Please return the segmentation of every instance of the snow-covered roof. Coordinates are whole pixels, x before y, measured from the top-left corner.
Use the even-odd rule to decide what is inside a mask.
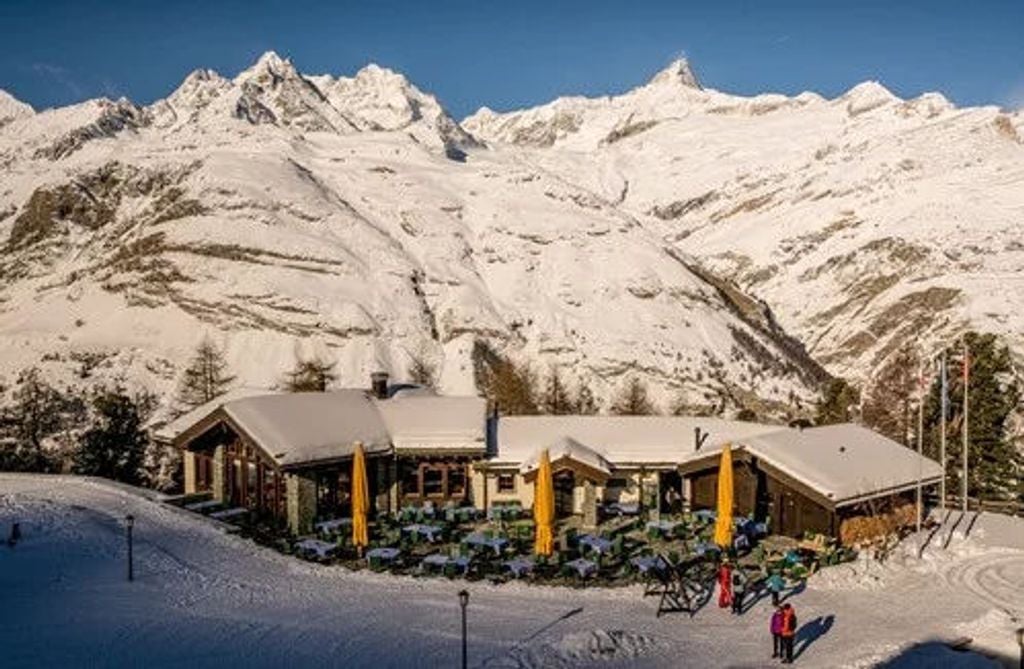
[[[939,480],[943,474],[940,464],[869,429],[853,424],[839,424],[801,430],[786,429],[741,440],[743,447],[771,465],[814,489],[838,506],[849,504],[886,492],[894,492],[915,486],[920,478],[926,484]]]
[[[404,392],[386,400],[374,400],[375,405],[382,417],[396,451],[416,451],[420,450],[439,451],[477,452],[482,454],[485,450],[486,401],[481,398],[469,396],[461,397],[446,397],[429,394]]]
[[[662,416],[510,416],[499,419],[497,431],[498,452],[494,463],[518,466],[530,460],[540,448],[551,447],[559,438],[569,438],[593,451],[618,466],[626,464],[674,464],[683,462],[696,454],[695,428],[708,436],[700,451],[701,456],[707,455],[712,445],[779,430],[778,426],[702,417]]]
[[[493,464],[519,467],[524,472],[534,469],[541,450],[548,447],[552,462],[563,456],[605,471],[647,465],[679,466],[718,454],[726,443],[760,458],[766,464],[810,488],[837,507],[916,486],[919,476],[925,485],[941,478],[941,465],[869,429],[851,423],[803,429],[698,417],[520,416],[500,419],[497,432],[498,451]],[[698,428],[709,436],[698,451],[695,447],[694,430]]]
[[[366,391],[354,389],[327,392],[289,393],[245,398],[223,404],[223,411],[254,441],[282,466],[292,466],[351,456],[357,442],[361,442],[368,453],[388,451],[391,447],[385,424]]]
[[[238,399],[260,395],[265,395],[271,392],[266,389],[247,387],[231,388],[220,396],[181,415],[169,422],[155,429],[152,434],[155,440],[169,443],[178,436],[225,404]]]
[[[352,454],[356,442],[362,442],[368,452],[384,452],[393,447],[399,451],[441,451],[479,453],[485,452],[486,403],[483,399],[475,397],[442,397],[431,393],[403,392],[390,399],[376,400],[364,389],[346,389],[320,393],[268,393],[264,390],[237,389],[178,418],[160,429],[157,437],[170,442],[220,410],[250,438],[283,467],[348,457]]]
[[[561,437],[548,447],[550,462],[554,463],[566,459],[574,461],[608,476],[610,475],[613,468],[612,464],[598,452],[570,437]],[[524,474],[528,474],[539,467],[540,452],[544,449],[540,449],[521,464],[520,471]]]

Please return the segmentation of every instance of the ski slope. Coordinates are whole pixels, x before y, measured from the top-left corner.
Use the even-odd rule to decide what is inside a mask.
[[[14,548],[0,547],[0,664],[6,668],[50,666],[247,667],[352,667],[457,666],[459,653],[458,589],[468,586],[470,667],[591,667],[763,666],[769,663],[768,603],[764,600],[738,619],[710,605],[691,619],[681,613],[655,618],[653,599],[642,599],[638,588],[577,590],[519,585],[497,586],[359,573],[300,562],[228,534],[210,521],[155,502],[153,494],[90,479],[2,474],[0,478],[0,528],[5,534],[15,518],[22,523],[23,539]],[[803,624],[827,630],[803,650],[797,662],[806,667],[867,667],[891,660],[896,667],[998,667],[980,655],[952,652],[931,641],[971,635],[979,647],[1009,656],[1013,645],[1011,616],[1024,614],[1024,522],[985,515],[975,523],[969,539],[954,535],[948,549],[931,546],[921,561],[901,554],[885,565],[863,562],[826,571],[792,600]],[[122,518],[129,512],[136,517],[136,581],[126,582]]]

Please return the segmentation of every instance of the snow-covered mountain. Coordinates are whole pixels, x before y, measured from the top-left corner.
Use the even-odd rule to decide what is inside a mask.
[[[903,342],[915,342],[925,353],[969,326],[1003,334],[1019,354],[1024,352],[1024,115],[992,107],[957,108],[937,92],[903,101],[877,82],[864,82],[832,101],[815,94],[735,96],[701,87],[686,61],[676,61],[643,86],[618,96],[597,98],[567,97],[533,109],[498,114],[485,108],[463,121],[464,128],[495,148],[516,149],[519,159],[611,202],[676,251],[698,257],[703,265],[770,303],[782,325],[805,341],[811,354],[833,372],[863,379]]]
[[[84,378],[124,375],[161,392],[170,390],[199,339],[206,334],[225,346],[238,385],[267,387],[277,382],[299,354],[337,360],[342,384],[362,384],[376,368],[404,378],[411,357],[422,357],[439,368],[443,388],[451,392],[471,392],[473,340],[484,339],[543,373],[553,364],[607,398],[634,372],[650,382],[663,407],[680,396],[694,406],[764,408],[812,398],[824,373],[776,323],[770,309],[698,265],[703,252],[672,240],[671,225],[635,206],[635,196],[609,186],[627,183],[611,166],[594,168],[583,153],[556,150],[568,141],[558,134],[543,153],[481,143],[448,115],[439,102],[396,73],[371,64],[351,78],[303,75],[288,61],[270,52],[232,80],[208,70],[193,71],[170,96],[144,108],[126,100],[94,100],[37,113],[0,96],[0,171],[0,369],[8,380],[21,368],[40,363],[49,373]],[[704,96],[681,69],[651,83],[645,96],[669,110],[673,89]],[[582,113],[599,115],[603,102],[576,101]],[[493,141],[479,115],[471,126]],[[586,152],[606,161],[599,141]]]

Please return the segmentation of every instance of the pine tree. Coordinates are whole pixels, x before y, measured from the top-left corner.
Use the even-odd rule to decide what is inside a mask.
[[[306,360],[298,359],[294,368],[286,374],[284,385],[289,392],[324,392],[338,378],[334,372],[335,362],[329,363],[318,358],[314,358]]]
[[[228,374],[228,367],[222,351],[208,338],[204,338],[197,347],[194,357],[184,371],[179,385],[177,398],[179,403],[189,408],[193,408],[203,405],[224,394],[236,377]]]
[[[916,427],[915,416],[919,379],[920,365],[918,357],[911,348],[904,348],[895,353],[870,384],[870,390],[865,392],[862,420],[871,428],[897,442],[910,446],[912,435]]]
[[[969,476],[968,489],[970,495],[987,499],[1009,499],[1021,494],[1021,468],[1024,462],[1013,440],[1011,420],[1021,398],[1019,380],[1015,374],[1009,349],[992,334],[972,333],[965,336],[970,358],[968,441]],[[959,491],[962,456],[963,417],[963,344],[959,343],[947,349],[947,453],[948,491]],[[935,374],[925,405],[925,424],[926,452],[938,460],[941,425],[941,377]]]
[[[98,476],[135,485],[142,483],[145,477],[143,466],[149,441],[143,426],[155,404],[153,396],[146,394],[131,396],[121,386],[110,389],[102,388],[95,391],[91,403],[94,416],[91,425],[82,436],[80,446],[75,457],[75,471],[80,474]]]
[[[651,415],[657,413],[653,404],[649,398],[646,386],[638,377],[631,377],[613,403],[611,409],[611,414],[622,415]]]
[[[54,441],[76,424],[84,412],[84,404],[72,396],[63,394],[43,380],[38,368],[31,368],[20,373],[12,396],[13,404],[5,410],[3,419],[4,445],[0,454],[0,469],[42,472],[60,471],[61,461],[50,447]]]
[[[834,378],[829,381],[817,406],[815,420],[815,425],[826,425],[850,422],[854,420],[856,408],[859,403],[859,392],[845,380],[841,378]]]
[[[544,391],[540,399],[540,413],[552,415],[566,415],[574,412],[573,402],[570,398],[567,387],[562,381],[557,367],[552,367],[547,378]]]

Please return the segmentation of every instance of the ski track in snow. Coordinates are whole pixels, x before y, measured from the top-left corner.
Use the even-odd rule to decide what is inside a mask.
[[[641,598],[638,588],[577,590],[512,584],[503,586],[353,572],[298,561],[223,532],[219,525],[155,502],[129,489],[84,478],[0,475],[0,531],[20,519],[25,537],[15,548],[0,547],[0,633],[5,667],[88,666],[204,667],[209,666],[456,666],[459,649],[457,589],[470,589],[470,666],[491,669],[572,669],[577,667],[678,666],[682,657],[690,666],[763,666],[770,643],[765,630],[770,607],[764,599],[738,620],[710,605],[691,618],[680,614],[654,618],[656,598]],[[965,556],[953,555],[935,571],[881,569],[878,588],[844,588],[841,581],[861,578],[855,571],[809,587],[793,599],[803,624],[834,616],[830,630],[805,648],[798,663],[811,667],[869,666],[922,640],[956,636],[956,623],[996,630],[1004,619],[987,620],[1018,600],[1024,567],[1023,551],[978,548]],[[123,518],[128,512],[136,515],[136,582],[125,582]]]

